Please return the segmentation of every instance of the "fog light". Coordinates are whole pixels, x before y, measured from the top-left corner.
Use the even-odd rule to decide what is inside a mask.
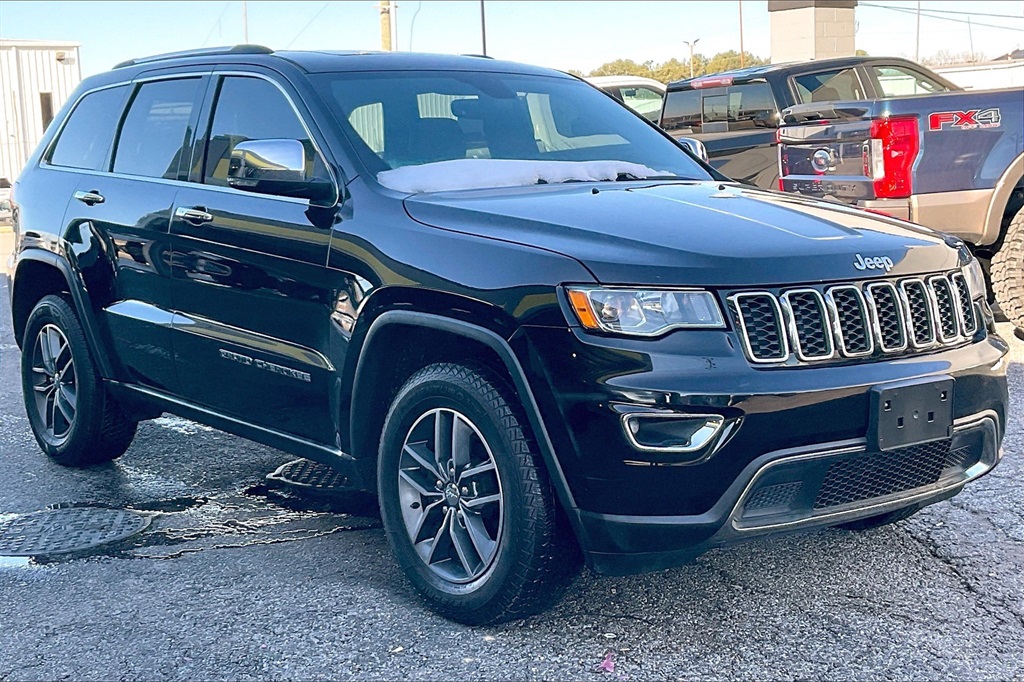
[[[696,415],[640,413],[622,415],[623,427],[631,444],[638,450],[652,452],[667,452],[686,453],[701,450],[709,444],[721,429],[724,422],[723,417],[716,415]]]

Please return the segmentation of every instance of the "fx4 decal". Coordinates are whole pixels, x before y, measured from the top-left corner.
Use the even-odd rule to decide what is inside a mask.
[[[939,131],[945,129],[973,129],[999,127],[1001,122],[1001,116],[999,108],[989,108],[980,110],[934,112],[929,115],[929,131]]]

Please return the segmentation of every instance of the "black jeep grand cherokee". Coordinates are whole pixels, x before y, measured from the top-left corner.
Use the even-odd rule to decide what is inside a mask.
[[[244,47],[135,60],[84,82],[51,127],[14,189],[16,252],[8,265],[26,408],[40,447],[62,465],[83,465],[114,459],[128,448],[139,420],[173,412],[335,467],[358,489],[376,492],[390,545],[407,576],[438,612],[467,623],[492,622],[535,612],[551,602],[576,570],[579,554],[599,573],[649,571],[682,563],[711,547],[766,533],[824,525],[864,528],[890,522],[956,493],[997,464],[1007,408],[1004,342],[995,335],[978,265],[958,240],[850,208],[742,187],[715,174],[655,127],[582,81],[554,71],[474,57],[282,52]]]

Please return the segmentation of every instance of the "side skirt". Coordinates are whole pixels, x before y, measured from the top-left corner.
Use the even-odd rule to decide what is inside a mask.
[[[372,481],[368,481],[354,457],[335,448],[271,429],[250,424],[233,417],[202,407],[150,388],[107,380],[106,385],[114,397],[131,405],[140,403],[147,406],[204,424],[235,435],[308,459],[330,466],[347,478],[351,489],[372,492],[374,488]]]

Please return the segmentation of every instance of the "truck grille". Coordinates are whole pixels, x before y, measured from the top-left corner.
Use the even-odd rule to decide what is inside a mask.
[[[784,290],[780,292],[759,291],[734,293],[728,300],[748,358],[754,363],[784,363],[795,353],[797,361],[807,362],[886,355],[952,346],[973,338],[979,330],[978,317],[963,275],[957,272],[947,275],[935,275],[924,279],[912,278],[894,282],[886,281]]]

